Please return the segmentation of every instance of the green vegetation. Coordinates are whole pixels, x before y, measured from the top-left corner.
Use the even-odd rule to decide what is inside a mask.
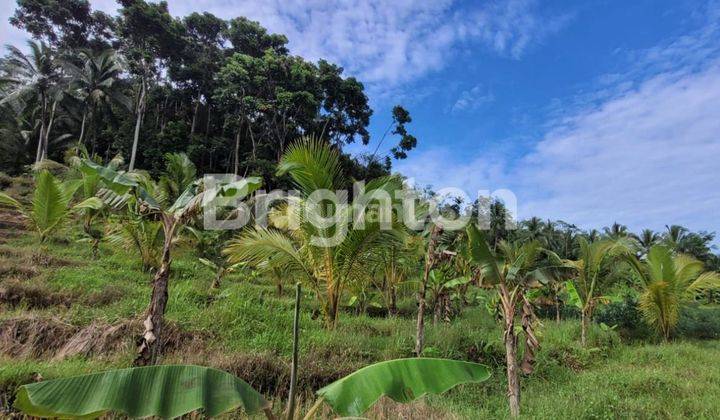
[[[287,38],[241,16],[227,21],[207,13],[173,18],[165,1],[120,0],[116,19],[91,10],[88,0],[19,0],[10,23],[33,34],[27,54],[13,46],[0,61],[0,300],[0,415],[77,416],[89,415],[192,416],[331,418],[336,415],[378,418],[614,418],[715,417],[720,410],[720,256],[714,254],[714,234],[671,225],[662,233],[644,229],[638,236],[619,223],[589,232],[564,222],[531,218],[511,227],[512,216],[501,200],[465,202],[408,187],[402,174],[391,174],[392,159],[404,159],[418,143],[407,127],[413,120],[401,105],[392,108],[392,120],[374,154],[351,157],[342,148],[356,140],[368,145],[371,110],[362,84],[328,61],[310,62],[289,52]],[[401,138],[385,157],[376,155],[387,134]],[[291,189],[299,194],[253,194],[256,190]],[[453,230],[451,221],[466,215],[472,223]],[[234,176],[228,181],[203,176],[220,171]],[[295,300],[282,292],[289,284],[297,286]]]

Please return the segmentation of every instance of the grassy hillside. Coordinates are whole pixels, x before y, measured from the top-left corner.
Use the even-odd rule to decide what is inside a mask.
[[[3,408],[8,410],[15,388],[21,383],[129,365],[133,359],[135,338],[142,330],[140,322],[149,295],[151,275],[141,270],[139,260],[131,251],[102,246],[100,259],[92,260],[89,245],[71,237],[41,245],[19,225],[4,216],[0,254],[0,390]],[[616,332],[593,328],[590,349],[579,348],[577,322],[544,320],[540,332],[542,347],[535,375],[523,379],[523,414],[531,418],[604,418],[623,417],[646,418],[711,417],[720,411],[720,341],[681,341],[662,345],[622,343]],[[215,366],[240,376],[281,405],[288,385],[293,301],[289,285],[280,297],[272,284],[245,271],[228,276],[218,291],[209,290],[214,274],[198,262],[187,244],[175,256],[167,317],[170,324],[163,363],[191,363]],[[303,299],[300,380],[306,408],[311,403],[312,391],[364,365],[386,359],[411,356],[414,343],[414,301],[409,297],[401,301],[401,315],[395,318],[359,316],[347,308],[336,331],[324,330],[312,295],[306,294]],[[484,384],[462,386],[442,396],[432,396],[406,407],[385,401],[368,414],[374,418],[497,418],[507,416],[500,328],[488,312],[482,306],[467,308],[451,324],[428,325],[427,354],[486,363],[495,371],[492,379]]]

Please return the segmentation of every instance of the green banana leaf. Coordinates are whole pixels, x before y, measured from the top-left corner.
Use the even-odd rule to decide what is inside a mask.
[[[317,391],[318,395],[333,408],[335,412],[343,416],[360,416],[384,395],[398,402],[409,402],[429,393],[438,394],[446,391],[460,384],[486,381],[490,376],[490,371],[487,366],[475,363],[445,359],[427,358],[409,358],[382,362],[365,367]]]
[[[133,418],[153,416],[171,419],[201,408],[206,416],[215,416],[240,407],[249,415],[270,407],[264,398],[247,383],[229,373],[206,367],[183,365],[162,365],[118,370],[46,381],[24,385],[19,388],[14,407],[30,416],[68,418],[93,418],[108,412],[121,412]]]
[[[568,299],[567,304],[570,306],[574,306],[578,308],[578,309],[582,309],[584,305],[583,301],[576,288],[572,281],[566,281],[565,285],[568,295]]]

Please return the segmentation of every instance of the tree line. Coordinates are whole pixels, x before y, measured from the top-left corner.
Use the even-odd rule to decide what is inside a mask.
[[[231,173],[262,176],[267,186],[280,186],[288,180],[276,179],[274,169],[287,145],[302,135],[316,135],[341,150],[343,145],[355,142],[370,143],[368,127],[372,113],[362,82],[345,75],[342,67],[321,59],[316,64],[290,52],[286,36],[269,32],[257,22],[241,17],[226,20],[209,13],[194,13],[178,19],[170,14],[167,2],[152,3],[141,0],[119,0],[116,17],[92,9],[88,0],[19,0],[9,23],[28,32],[32,38],[25,52],[16,46],[7,46],[8,54],[0,60],[0,151],[0,171],[17,174],[30,164],[49,159],[62,162],[66,149],[80,147],[108,162],[118,153],[126,158],[128,169],[143,168],[157,175],[164,167],[165,153],[184,152],[202,173]],[[405,129],[411,115],[400,105],[392,109],[392,122],[385,135],[397,137],[397,143],[386,156],[375,153],[357,157],[342,154],[343,165],[355,178],[367,179],[389,174],[392,159],[403,159],[418,141]]]

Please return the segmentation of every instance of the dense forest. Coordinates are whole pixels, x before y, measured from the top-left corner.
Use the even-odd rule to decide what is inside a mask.
[[[34,40],[26,46],[7,46],[9,53],[1,60],[2,152],[0,170],[15,175],[27,165],[48,158],[62,163],[67,149],[80,147],[88,154],[107,161],[119,153],[126,159],[129,169],[142,168],[156,175],[163,166],[165,153],[185,152],[201,173],[260,174],[270,186],[277,184],[273,169],[285,147],[301,135],[319,135],[338,148],[353,142],[370,143],[368,127],[372,113],[362,82],[344,75],[341,67],[323,60],[313,63],[290,53],[285,35],[269,33],[262,25],[241,16],[228,21],[207,13],[195,13],[178,19],[171,15],[166,2],[119,1],[117,17],[93,10],[87,0],[53,1],[21,0],[9,23],[28,32]],[[405,109],[397,105],[393,110],[393,123],[386,134],[397,137],[398,143],[387,156],[372,154],[355,158],[343,154],[345,169],[360,180],[389,173],[392,158],[401,160],[417,143],[404,126],[412,120]]]

